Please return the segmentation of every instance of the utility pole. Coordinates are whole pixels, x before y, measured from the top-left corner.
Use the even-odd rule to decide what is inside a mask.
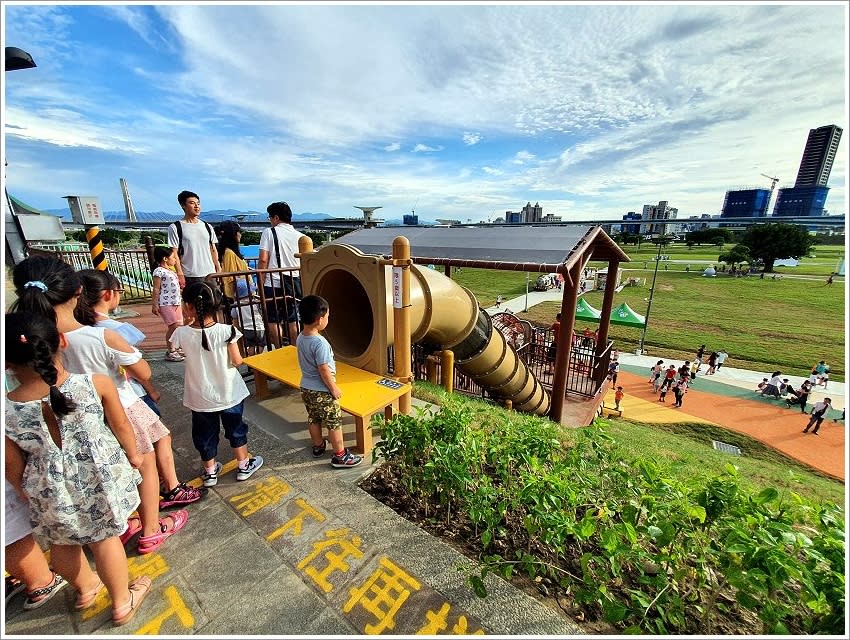
[[[662,244],[666,244],[666,235],[660,235],[657,239],[658,246],[655,265],[652,282],[649,294],[648,304],[645,316],[645,322],[642,331],[638,350],[640,355],[643,355],[645,338],[647,331],[651,308],[655,289],[657,276],[661,253]]]

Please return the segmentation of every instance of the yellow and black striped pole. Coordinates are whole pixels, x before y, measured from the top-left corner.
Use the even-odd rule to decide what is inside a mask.
[[[98,226],[86,226],[86,236],[90,251],[93,267],[98,270],[108,270],[108,263],[104,251],[104,246],[101,237],[101,233]]]

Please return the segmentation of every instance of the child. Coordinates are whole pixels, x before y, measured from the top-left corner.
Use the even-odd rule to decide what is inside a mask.
[[[768,378],[763,378],[761,382],[757,385],[757,387],[754,391],[757,393],[762,393],[767,386],[768,384]]]
[[[177,328],[183,324],[180,287],[177,274],[173,269],[177,262],[176,251],[173,247],[156,246],[154,250],[154,258],[152,300],[152,314],[160,316],[167,327],[166,343],[170,345],[170,337]],[[181,362],[185,359],[183,353],[169,346],[169,349],[165,356],[166,360],[174,362]]]
[[[620,403],[624,396],[623,387],[621,386],[617,386],[615,394],[615,410],[621,411]]]
[[[118,536],[127,528],[127,519],[140,503],[137,486],[142,458],[137,452],[134,435],[111,380],[107,376],[69,373],[63,367],[58,348],[67,343],[51,320],[36,313],[12,313],[5,316],[5,365],[12,370],[20,385],[9,393],[6,414],[6,477],[28,503],[34,538],[41,544],[51,545],[51,559],[58,572],[78,590],[75,608],[81,610],[91,606],[105,585],[112,600],[112,623],[118,627],[130,621],[152,586],[149,576],[141,576],[129,583],[126,553]],[[89,545],[98,573],[92,572],[81,546]]]
[[[248,425],[243,421],[244,399],[249,396],[249,391],[238,369],[242,362],[237,340],[243,335],[232,325],[220,324],[216,320],[223,296],[219,288],[208,282],[193,282],[184,288],[183,299],[187,317],[193,318],[191,324],[178,327],[170,337],[174,348],[183,348],[186,358],[183,404],[192,411],[192,440],[203,462],[202,479],[205,487],[216,486],[223,465],[216,461],[221,425],[233,450],[237,465],[236,481],[248,480],[263,464],[262,456],[249,457],[247,442]]]
[[[145,335],[131,324],[119,322],[109,317],[108,312],[114,309],[118,306],[122,289],[120,282],[111,272],[92,269],[78,271],[83,285],[83,292],[78,300],[74,315],[81,324],[112,329],[124,337],[132,347],[144,340]],[[160,484],[160,496],[159,509],[180,505],[186,505],[199,501],[204,495],[197,489],[178,481],[173,454],[171,434],[167,433],[153,443]],[[140,381],[128,375],[127,381],[134,391],[157,416],[162,417],[157,403],[160,395],[149,378]]]
[[[151,369],[138,350],[130,346],[122,336],[110,329],[84,325],[75,318],[77,303],[85,305],[89,294],[83,289],[81,279],[71,266],[53,257],[31,256],[14,267],[13,278],[18,298],[13,304],[13,310],[33,311],[54,320],[58,330],[64,334],[67,345],[62,354],[65,367],[72,373],[97,373],[109,376],[118,391],[119,398],[136,438],[136,448],[142,459],[139,469],[142,479],[139,491],[141,502],[138,516],[133,516],[122,538],[124,544],[139,532],[138,553],[145,554],[157,551],[168,538],[183,528],[188,520],[188,512],[181,509],[159,518],[159,478],[154,450],[156,442],[170,433],[160,419],[134,392],[127,381],[128,375],[140,380],[150,380]]]
[[[355,467],[362,462],[362,458],[352,453],[344,447],[341,425],[341,412],[338,400],[341,396],[341,391],[335,381],[336,366],[331,345],[320,333],[327,327],[329,320],[329,309],[327,301],[319,296],[307,295],[300,301],[299,310],[303,325],[303,329],[296,339],[299,365],[302,373],[301,393],[308,415],[308,428],[313,446],[312,451],[314,457],[319,457],[325,453],[327,442],[331,444],[334,454],[331,460],[331,466],[337,468]],[[328,440],[323,439],[322,426],[328,429]]]
[[[259,298],[254,292],[253,282],[250,287],[246,279],[241,279],[236,282],[235,290],[236,296],[236,305],[231,311],[232,318],[238,322],[244,336],[246,354],[251,355],[264,351],[265,345],[265,332],[262,317],[262,312],[259,302]]]
[[[608,378],[612,383],[612,389],[616,386],[617,379],[620,365],[618,360],[614,359],[609,363],[608,372]]]
[[[661,382],[660,382],[663,369],[663,360],[659,360],[651,369],[649,380],[648,382],[652,384],[655,392],[657,392]]]

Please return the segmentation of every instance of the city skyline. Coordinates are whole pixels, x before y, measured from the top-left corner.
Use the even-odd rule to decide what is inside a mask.
[[[358,206],[381,206],[381,218],[399,218],[414,211],[422,219],[494,220],[531,202],[564,219],[620,220],[627,212],[666,200],[680,218],[720,213],[727,190],[771,186],[763,174],[780,177],[776,189],[793,186],[809,130],[832,124],[847,129],[847,6],[844,2],[797,5],[460,5],[430,4],[387,6],[270,4],[218,5],[65,5],[3,4],[4,44],[29,51],[38,67],[4,73],[4,182],[11,195],[39,209],[63,208],[65,194],[98,195],[104,210],[124,209],[118,179],[126,177],[136,210],[179,213],[175,195],[184,188],[200,193],[203,208],[264,211],[270,201],[286,199],[295,211],[355,218]],[[847,141],[833,162],[826,208],[832,214],[847,212]]]

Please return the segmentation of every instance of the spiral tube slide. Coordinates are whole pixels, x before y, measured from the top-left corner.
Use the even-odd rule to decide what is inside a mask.
[[[492,323],[488,314],[480,309],[477,300],[471,292],[435,270],[412,265],[410,283],[410,321],[412,342],[425,341],[453,351],[457,367],[499,400],[510,400],[517,410],[544,416],[548,413],[550,401],[549,394]],[[383,264],[380,257],[365,255],[356,248],[340,244],[329,244],[312,253],[301,254],[301,274],[304,293],[313,293],[327,299],[332,313],[325,334],[340,360],[381,375],[386,373],[386,348],[393,342],[391,268]]]

